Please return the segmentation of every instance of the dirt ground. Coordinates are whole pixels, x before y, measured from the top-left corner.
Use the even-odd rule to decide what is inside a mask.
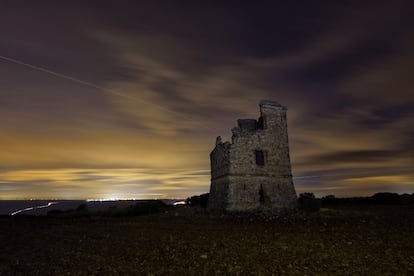
[[[414,275],[414,207],[410,206],[366,206],[355,208],[322,209],[319,213],[308,214],[297,213],[280,217],[272,220],[226,216],[194,215],[184,209],[174,212],[128,218],[90,217],[56,218],[48,217],[0,217],[0,275],[178,275],[210,274],[255,275],[391,275]]]

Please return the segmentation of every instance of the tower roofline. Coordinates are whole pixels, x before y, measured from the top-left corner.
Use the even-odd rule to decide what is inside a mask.
[[[261,100],[259,105],[261,110],[263,108],[268,108],[280,110],[287,110],[287,107],[283,106],[277,102],[275,101],[265,100]]]

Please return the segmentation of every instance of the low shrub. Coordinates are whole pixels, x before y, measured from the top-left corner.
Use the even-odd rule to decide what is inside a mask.
[[[133,216],[150,214],[159,213],[165,211],[167,207],[162,201],[158,200],[147,200],[145,201],[140,201],[134,205],[125,208],[125,215],[128,216]]]
[[[205,193],[203,194],[194,196],[187,198],[187,200],[186,201],[189,206],[199,206],[205,208],[207,208],[208,201],[209,197],[209,193]]]
[[[304,211],[307,212],[318,212],[320,209],[321,204],[319,199],[316,199],[313,193],[303,193],[299,195],[298,203],[299,209]]]

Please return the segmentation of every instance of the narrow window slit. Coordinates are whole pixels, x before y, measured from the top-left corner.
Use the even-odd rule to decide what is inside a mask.
[[[255,151],[256,165],[260,166],[264,166],[265,164],[265,159],[264,152],[261,150],[257,150]]]

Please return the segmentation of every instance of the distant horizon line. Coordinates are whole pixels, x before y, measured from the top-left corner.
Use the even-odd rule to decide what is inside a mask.
[[[138,198],[71,198],[73,199],[67,198],[36,198],[4,199],[0,199],[0,201],[79,201],[94,202],[117,201],[134,201],[157,200],[181,200],[189,198],[193,196],[197,196],[202,194],[197,194],[197,195],[186,196],[182,197],[172,197]],[[388,191],[380,191],[374,193],[370,195],[357,195],[341,196],[333,194],[329,194],[321,196],[317,196],[316,198],[323,198],[329,196],[333,196],[336,198],[364,198],[371,197],[376,194],[382,193],[386,193],[402,195],[406,194],[410,195],[414,195],[414,191],[401,193]],[[315,194],[312,192],[303,192],[305,193],[310,193]],[[302,193],[298,193],[298,197],[299,197]],[[203,195],[207,193],[202,193]]]
[[[164,198],[101,198],[89,199],[91,198],[86,199],[78,198],[79,199],[74,198],[70,199],[66,198],[33,198],[13,199],[0,199],[0,201],[85,201],[89,202],[100,201],[100,202],[107,201],[132,201],[153,200],[181,200],[186,198],[188,197],[176,197],[166,198],[162,197]]]

